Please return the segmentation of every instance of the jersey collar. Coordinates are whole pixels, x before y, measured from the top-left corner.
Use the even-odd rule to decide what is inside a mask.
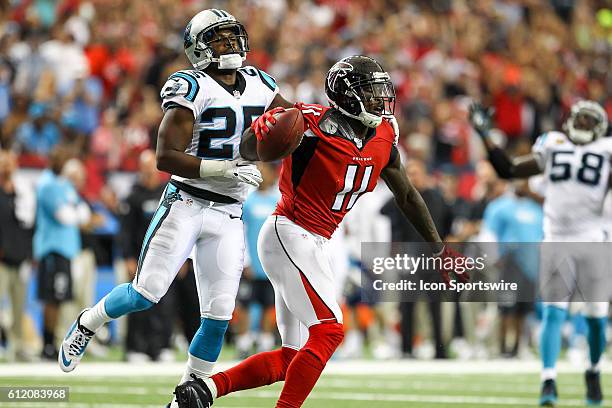
[[[232,96],[238,99],[244,92],[246,88],[246,81],[243,75],[240,71],[236,71],[236,83],[232,86],[228,85],[223,82],[218,80],[212,76],[209,75],[213,80],[227,92]]]
[[[349,141],[355,145],[359,151],[363,150],[368,142],[376,136],[376,129],[372,129],[368,132],[368,136],[364,139],[357,138],[357,136],[343,114],[336,109],[332,108],[327,111],[319,123],[319,128],[325,133],[331,136],[340,137]]]

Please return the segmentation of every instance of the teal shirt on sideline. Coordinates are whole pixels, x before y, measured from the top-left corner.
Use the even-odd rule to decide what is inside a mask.
[[[256,190],[249,195],[243,206],[243,220],[245,227],[246,243],[249,257],[251,262],[250,266],[256,279],[268,279],[264,271],[257,253],[257,242],[259,233],[268,216],[274,212],[277,203],[280,198],[280,194],[274,186],[266,191]]]
[[[543,239],[543,209],[539,204],[530,198],[518,197],[513,194],[506,194],[490,202],[484,213],[483,224],[484,228],[495,235],[498,244],[500,255],[506,255],[510,252],[515,252],[513,258],[521,268],[530,278],[535,279],[539,266],[539,246],[535,243],[540,243]]]
[[[45,170],[41,176],[36,189],[36,221],[33,242],[34,259],[39,260],[50,253],[55,252],[69,259],[74,258],[81,249],[81,239],[78,225],[63,225],[54,217],[58,209],[65,205],[77,205],[81,200],[73,185],[67,180],[54,174],[51,170]]]

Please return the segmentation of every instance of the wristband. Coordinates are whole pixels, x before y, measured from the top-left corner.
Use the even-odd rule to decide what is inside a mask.
[[[201,160],[200,164],[199,171],[200,178],[215,176],[222,176],[227,167],[227,161],[223,160]]]

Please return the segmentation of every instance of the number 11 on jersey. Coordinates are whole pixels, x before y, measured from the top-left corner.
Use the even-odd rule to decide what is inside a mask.
[[[365,166],[361,182],[356,190],[355,182],[361,172],[362,167],[355,164],[347,165],[346,173],[345,173],[343,189],[336,195],[335,200],[332,206],[332,211],[340,211],[344,210],[347,211],[351,209],[361,194],[366,192],[372,174],[373,166]],[[351,196],[346,204],[346,207],[343,208],[347,196]]]

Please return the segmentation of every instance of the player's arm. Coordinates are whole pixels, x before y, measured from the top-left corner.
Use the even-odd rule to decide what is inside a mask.
[[[427,242],[440,243],[435,249],[436,252],[443,247],[442,242],[430,213],[422,197],[408,178],[402,165],[399,153],[394,146],[392,156],[389,163],[381,173],[381,177],[392,192],[398,206],[404,215],[412,224],[419,233]]]
[[[403,214],[426,241],[433,243],[432,248],[434,256],[438,256],[442,258],[442,267],[439,272],[443,280],[449,285],[451,279],[450,274],[454,272],[458,279],[464,282],[468,281],[470,277],[467,271],[458,272],[454,270],[455,261],[447,262],[448,259],[455,259],[464,257],[449,246],[443,243],[436,228],[430,213],[422,197],[408,178],[402,165],[399,153],[394,146],[389,163],[381,173],[382,178],[393,193],[395,199],[398,206]]]
[[[258,143],[253,130],[250,126],[243,134],[240,146],[240,156],[246,160],[253,161],[259,161],[260,159],[257,153],[256,147]]]
[[[161,122],[158,133],[156,155],[158,169],[172,174],[187,178],[194,179],[200,177],[200,159],[184,152],[190,142],[192,137],[194,117],[190,109],[179,107],[175,107],[166,111]]]
[[[288,101],[280,94],[276,94],[276,95],[270,104],[267,111],[255,121],[251,127],[246,130],[243,134],[240,146],[240,156],[246,160],[253,161],[259,161],[260,159],[257,154],[256,148],[257,144],[257,138],[255,132],[255,126],[257,122],[265,123],[266,120],[270,121],[270,119],[274,113],[288,109],[294,106],[294,104]],[[267,127],[263,130],[267,133]]]
[[[469,116],[470,122],[483,141],[488,153],[488,158],[500,178],[504,179],[521,178],[527,178],[541,173],[542,170],[535,154],[531,154],[520,156],[515,158],[511,158],[500,148],[494,144],[489,136],[491,125],[493,112],[491,108],[485,108],[477,102],[470,106]]]
[[[276,95],[270,104],[268,108],[268,110],[279,107],[287,109],[294,107],[294,103],[287,101],[282,95],[278,94],[276,94]]]

